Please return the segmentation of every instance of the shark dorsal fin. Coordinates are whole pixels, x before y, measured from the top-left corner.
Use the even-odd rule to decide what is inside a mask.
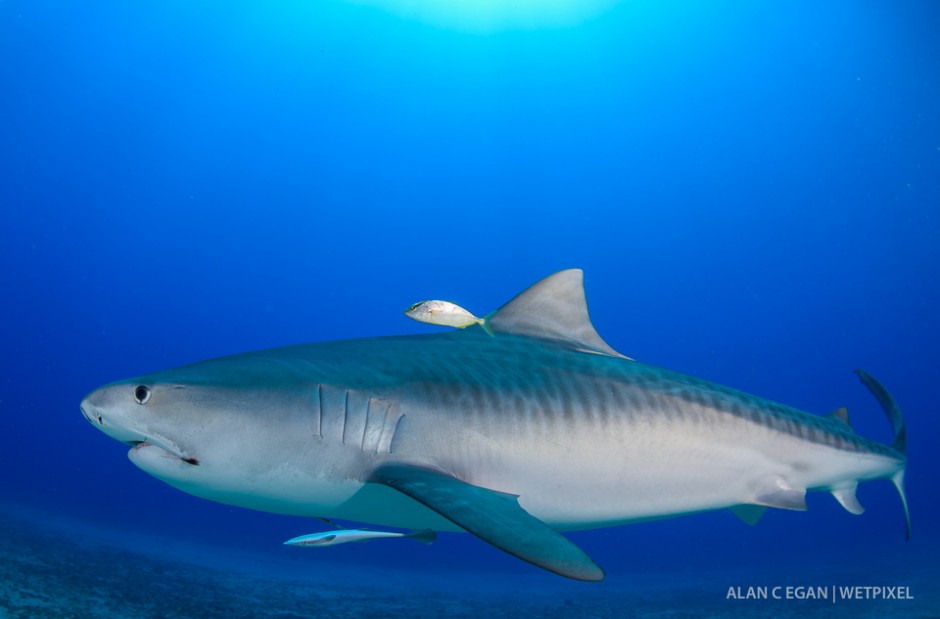
[[[568,269],[549,276],[533,285],[515,297],[487,318],[487,325],[493,332],[520,335],[562,342],[584,351],[619,357],[623,357],[602,340],[590,320],[583,287],[583,272],[579,269]]]
[[[848,411],[846,407],[842,407],[837,409],[828,415],[829,418],[837,420],[843,423],[847,427],[851,428],[851,425]]]

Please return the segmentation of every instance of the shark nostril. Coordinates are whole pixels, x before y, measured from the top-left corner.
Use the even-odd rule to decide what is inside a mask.
[[[95,412],[93,415],[88,412],[83,405],[83,407],[79,407],[84,418],[90,422],[96,422],[100,425],[103,425],[103,418],[100,413]]]

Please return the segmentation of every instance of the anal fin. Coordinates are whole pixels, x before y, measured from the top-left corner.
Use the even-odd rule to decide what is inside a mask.
[[[468,484],[442,472],[412,466],[388,464],[380,467],[373,472],[368,481],[383,484],[400,492],[423,504],[484,541],[523,560],[563,576],[583,581],[598,581],[603,579],[605,573],[588,555],[562,535],[524,510],[519,504],[516,496]]]
[[[859,515],[864,513],[865,509],[859,502],[856,496],[857,482],[853,482],[831,490],[831,492],[837,501],[849,512],[855,515]]]

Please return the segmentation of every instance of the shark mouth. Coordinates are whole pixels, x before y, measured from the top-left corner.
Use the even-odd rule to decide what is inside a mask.
[[[197,458],[190,456],[186,456],[177,449],[166,443],[156,439],[148,438],[148,440],[140,441],[127,441],[126,443],[132,447],[131,451],[139,450],[149,448],[156,448],[163,452],[166,456],[174,458],[190,465],[196,466],[200,463]]]

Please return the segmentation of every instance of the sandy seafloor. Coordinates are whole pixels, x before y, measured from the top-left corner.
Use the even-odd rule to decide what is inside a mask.
[[[343,565],[324,570],[323,564],[242,553],[234,549],[193,544],[139,533],[102,527],[18,505],[0,504],[0,566],[0,618],[81,617],[175,618],[252,617],[286,619],[309,617],[566,617],[776,617],[791,616],[940,618],[940,569],[931,556],[887,558],[855,566],[849,571],[840,566],[837,578],[825,565],[801,570],[799,583],[786,573],[763,573],[756,583],[753,574],[724,572],[704,573],[678,570],[667,573],[609,573],[605,582],[590,584],[513,574],[444,570],[437,572],[398,570],[391,563],[368,568]],[[904,584],[914,600],[727,600],[728,586],[737,583],[784,585],[813,584]]]

